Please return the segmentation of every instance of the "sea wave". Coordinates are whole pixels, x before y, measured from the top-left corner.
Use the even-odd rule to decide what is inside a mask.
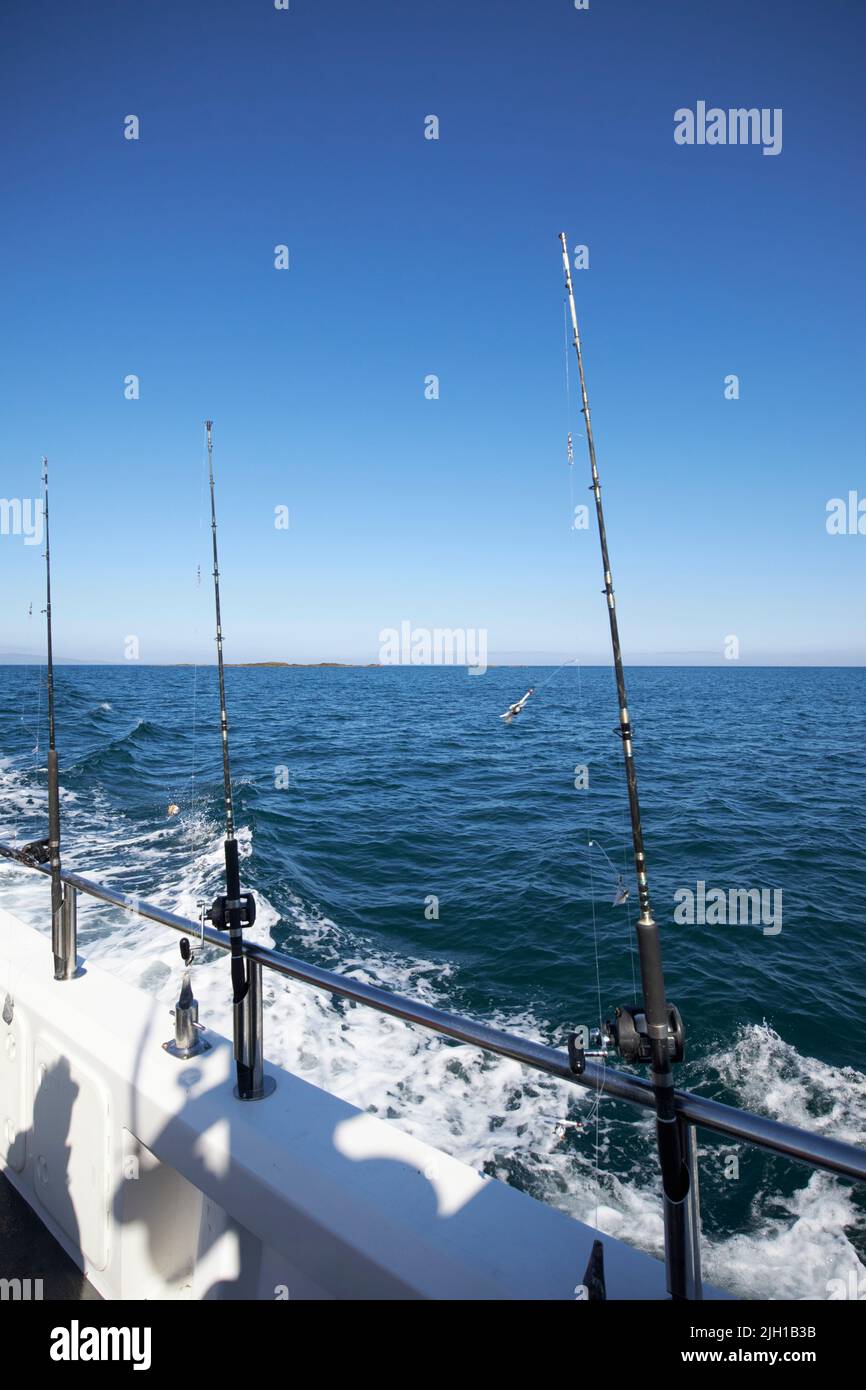
[[[586,840],[597,837],[618,865],[627,865],[626,813],[608,728],[573,731],[565,672],[545,695],[544,713],[505,741],[496,722],[515,675],[499,670],[465,692],[448,673],[380,673],[359,692],[366,673],[230,672],[256,696],[238,704],[236,805],[245,884],[257,893],[255,940],[518,1033],[562,1045],[567,1027],[632,996],[633,904],[612,908],[608,870],[590,857]],[[760,883],[770,861],[782,875],[790,914],[777,941],[748,928],[663,930],[669,986],[691,1030],[682,1083],[746,1108],[858,1143],[866,1121],[862,1044],[835,1029],[853,994],[858,943],[846,892],[855,865],[860,811],[850,802],[850,699],[827,699],[823,752],[849,750],[848,764],[814,755],[811,771],[782,734],[774,745],[799,776],[768,797],[760,728],[783,722],[784,701],[767,698],[737,754],[691,750],[688,722],[702,705],[730,741],[736,726],[713,673],[700,672],[690,686],[670,679],[647,685],[642,735],[650,786],[664,774],[665,798],[647,797],[660,897],[689,881]],[[652,1116],[284,979],[265,974],[266,1049],[269,1060],[590,1224],[657,1255],[663,1246]],[[224,859],[219,753],[193,728],[187,676],[155,674],[151,688],[76,669],[82,699],[66,705],[61,766],[64,859],[68,866],[195,920],[221,888]],[[863,1199],[841,1180],[701,1134],[705,1272],[709,1280],[746,1298],[824,1298],[828,1280],[863,1274]],[[87,958],[154,996],[167,1011],[177,999],[181,965],[174,933],[82,899],[79,933]],[[0,761],[0,839],[24,842],[45,831],[45,755],[10,721]],[[230,975],[223,955],[205,949],[193,967],[194,987],[205,1026],[231,1035]],[[47,930],[45,879],[0,862],[2,904],[41,930]],[[825,1054],[818,1058],[801,986],[816,923],[834,949],[807,1005],[826,1010]],[[576,799],[571,770],[586,759],[592,764],[594,801]],[[802,783],[821,774],[821,798],[797,830]],[[764,817],[774,826],[773,859],[763,855]],[[276,791],[275,769],[290,768],[289,791]],[[825,919],[828,900],[840,906],[831,924]],[[424,916],[431,893],[439,916]],[[664,752],[668,729],[677,757]]]

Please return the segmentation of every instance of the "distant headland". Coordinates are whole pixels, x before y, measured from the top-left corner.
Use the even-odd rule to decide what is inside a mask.
[[[263,662],[240,662],[226,663],[226,666],[249,668],[330,668],[367,669],[373,667],[378,667],[382,664],[378,662],[363,663],[333,662],[302,662],[267,661]],[[181,663],[187,665],[193,663]]]

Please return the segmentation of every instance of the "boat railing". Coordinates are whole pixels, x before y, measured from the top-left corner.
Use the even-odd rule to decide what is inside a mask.
[[[642,1077],[589,1058],[579,1076],[572,1068],[567,1051],[514,1034],[401,995],[347,975],[326,969],[246,939],[242,947],[250,968],[250,988],[258,1002],[247,1020],[253,1036],[245,1040],[261,1073],[263,1066],[262,968],[388,1015],[451,1039],[515,1061],[524,1066],[612,1098],[654,1110],[653,1086]],[[688,1201],[688,1296],[701,1299],[700,1222],[697,1152],[694,1131],[700,1127],[848,1179],[866,1180],[866,1149],[682,1090],[675,1090],[675,1105],[693,1181]],[[180,916],[136,896],[120,892],[65,869],[61,875],[67,889],[63,911],[52,929],[57,979],[74,979],[77,959],[77,893],[82,893],[115,908],[152,921],[226,952],[230,949],[228,936],[211,926]],[[0,843],[0,855],[23,868],[50,875],[49,867],[22,861],[19,850]]]

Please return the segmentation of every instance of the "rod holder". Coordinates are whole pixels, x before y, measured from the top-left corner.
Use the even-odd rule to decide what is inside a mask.
[[[193,996],[191,985],[189,968],[184,973],[180,994],[173,1013],[175,1022],[175,1034],[173,1039],[163,1044],[163,1049],[178,1060],[186,1060],[210,1049],[211,1045],[203,1036],[203,1029],[198,1020],[198,1002]]]
[[[66,883],[61,907],[52,919],[52,947],[54,959],[54,979],[59,982],[75,978],[79,973],[77,961],[77,890]]]
[[[234,1096],[243,1101],[253,1101],[262,1099],[270,1095],[277,1086],[274,1078],[264,1073],[263,1052],[263,1002],[262,967],[261,962],[246,958],[247,988],[243,999],[234,1005],[234,1055],[239,1067],[239,1084],[234,1087]],[[241,1069],[245,1069],[244,1073],[248,1080],[248,1084],[241,1085]]]
[[[680,1150],[689,1178],[689,1190],[681,1200],[673,1201],[663,1196],[666,1271],[668,1291],[672,1299],[694,1301],[703,1300],[700,1245],[701,1236],[698,1170],[693,1126],[680,1115],[675,1121],[679,1131]]]
[[[701,1253],[701,1221],[697,1138],[694,1126],[680,1115],[678,1119],[683,1160],[688,1169],[690,1181],[689,1191],[686,1201],[686,1298],[698,1301],[703,1300]]]

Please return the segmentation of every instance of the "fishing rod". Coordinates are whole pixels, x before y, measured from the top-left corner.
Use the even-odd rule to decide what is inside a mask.
[[[236,1095],[243,1100],[258,1099],[263,1093],[249,1046],[249,1021],[247,1015],[250,1003],[250,980],[243,952],[243,928],[253,925],[256,915],[255,900],[251,893],[241,894],[238,844],[235,831],[229,748],[221,616],[212,432],[213,421],[205,421],[210,492],[216,631],[226,830],[224,846],[226,894],[216,897],[208,914],[209,920],[220,929],[227,930],[230,940],[230,954],[234,1015],[234,1051],[237,1073]]]
[[[19,856],[23,862],[32,865],[49,863],[51,883],[52,948],[54,959],[54,978],[59,981],[74,978],[77,972],[76,898],[74,889],[64,890],[60,854],[60,813],[58,759],[56,747],[56,734],[50,552],[48,458],[42,457],[44,552],[46,575],[46,638],[47,672],[46,678],[49,734],[47,759],[48,799],[48,837],[23,846]]]
[[[49,746],[47,755],[49,843],[51,878],[52,934],[57,933],[63,902],[63,888],[61,876],[59,787],[56,739],[51,597],[48,471],[48,458],[43,456],[43,512],[45,532],[47,669],[47,693],[49,736]],[[55,953],[55,976],[59,965],[58,957]]]
[[[667,1002],[662,964],[660,934],[651,909],[642,824],[633,749],[633,732],[630,720],[605,522],[566,236],[559,233],[579,376],[581,410],[584,420],[601,553],[619,710],[618,734],[622,740],[640,912],[636,926],[644,1005],[617,1008],[614,1022],[606,1022],[602,1043],[613,1047],[626,1062],[649,1063],[656,1110],[656,1132],[664,1196],[665,1239],[669,1293],[676,1299],[689,1296],[687,1259],[688,1217],[686,1202],[690,1188],[690,1173],[674,1103],[673,1063],[683,1059],[684,1035],[679,1011]],[[575,1069],[582,1068],[585,1052],[571,1043],[569,1048]]]

